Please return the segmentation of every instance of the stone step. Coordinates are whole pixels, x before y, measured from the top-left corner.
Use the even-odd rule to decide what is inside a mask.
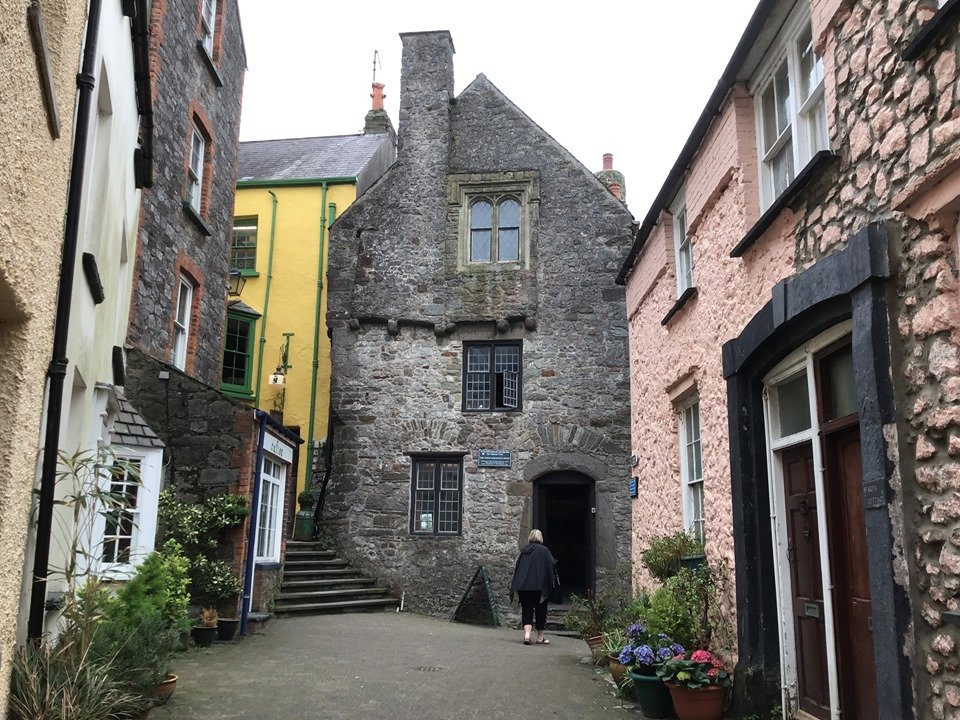
[[[338,559],[302,559],[300,558],[292,559],[287,558],[284,563],[284,567],[295,569],[318,568],[318,569],[347,567],[349,564],[346,560]]]
[[[294,601],[314,600],[318,601],[327,600],[346,600],[352,598],[383,596],[388,592],[386,588],[378,587],[369,588],[340,588],[332,590],[316,591],[282,592],[275,597],[275,601],[279,603]]]
[[[397,607],[399,602],[393,598],[370,599],[328,602],[320,602],[278,606],[273,609],[276,614],[298,613],[303,612],[321,613],[379,611]]]
[[[305,548],[303,549],[293,549],[288,547],[285,553],[285,559],[301,559],[305,558],[330,559],[335,559],[336,555],[334,551],[328,550],[321,550]]]
[[[360,577],[354,578],[339,578],[317,579],[302,579],[290,581],[284,580],[281,584],[281,589],[315,587],[344,587],[352,585],[374,585],[376,581],[372,578]]]
[[[289,570],[284,567],[284,578],[303,578],[307,577],[311,578],[320,579],[339,577],[362,577],[357,571],[349,567],[337,568],[323,568],[297,569]]]

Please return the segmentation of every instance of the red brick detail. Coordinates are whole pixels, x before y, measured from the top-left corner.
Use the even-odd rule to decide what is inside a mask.
[[[149,46],[148,50],[149,62],[149,72],[151,84],[151,94],[153,103],[157,103],[157,84],[160,71],[160,52],[164,39],[164,29],[163,25],[168,4],[168,0],[153,0],[149,28]]]
[[[204,276],[198,265],[182,249],[178,253],[174,266],[174,281],[171,296],[171,308],[168,320],[168,341],[165,356],[173,363],[174,320],[176,315],[179,286],[179,280],[181,276],[193,285],[190,322],[188,330],[186,357],[183,372],[195,378],[195,368],[200,328],[200,307],[204,292]]]
[[[203,166],[203,173],[201,181],[201,200],[199,214],[204,218],[208,217],[213,177],[215,151],[216,147],[213,132],[213,126],[208,115],[199,103],[196,98],[192,98],[188,107],[188,113],[189,121],[187,126],[184,162],[184,196],[186,200],[192,144],[192,133],[195,126],[199,129],[204,137],[205,143]]]

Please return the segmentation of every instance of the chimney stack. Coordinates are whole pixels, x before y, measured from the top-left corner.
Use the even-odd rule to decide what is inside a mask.
[[[386,96],[383,91],[385,86],[381,83],[374,82],[372,85],[372,92],[370,96],[372,99],[372,106],[370,111],[365,116],[364,134],[388,134],[395,138],[395,132],[389,117],[384,108],[384,99]]]
[[[612,153],[604,153],[602,160],[602,170],[596,174],[597,178],[606,185],[609,191],[618,199],[625,203],[625,179],[622,173],[613,169],[613,157]]]
[[[400,33],[403,46],[401,69],[398,156],[399,161],[421,165],[424,172],[432,168],[447,168],[450,134],[450,103],[454,96],[453,41],[448,31]]]

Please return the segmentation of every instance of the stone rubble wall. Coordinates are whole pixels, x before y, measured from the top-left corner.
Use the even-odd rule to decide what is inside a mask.
[[[675,275],[669,265],[647,295],[630,287],[631,373],[633,404],[633,451],[642,457],[642,500],[634,505],[634,558],[636,563],[650,536],[681,526],[677,417],[667,398],[670,388],[685,374],[695,377],[700,393],[709,554],[731,557],[727,407],[719,350],[769,298],[772,284],[845,247],[846,240],[870,222],[880,220],[897,229],[891,253],[894,272],[888,295],[897,421],[888,431],[888,454],[894,466],[895,500],[891,507],[896,542],[902,554],[892,559],[898,582],[910,592],[915,625],[902,651],[914,660],[917,717],[960,718],[960,668],[957,661],[960,628],[944,624],[941,612],[960,609],[960,312],[956,208],[937,214],[929,189],[940,179],[939,196],[956,196],[960,163],[960,117],[957,112],[959,33],[950,28],[914,62],[904,62],[899,54],[933,13],[929,3],[890,0],[885,2],[820,2],[814,15],[814,33],[824,58],[830,139],[840,158],[802,193],[740,260],[727,255],[751,224],[743,182],[756,182],[750,156],[738,155],[729,181],[693,232],[697,297],[664,328],[658,324],[675,297]],[[643,278],[657,277],[648,267]],[[636,581],[648,581],[641,569]]]

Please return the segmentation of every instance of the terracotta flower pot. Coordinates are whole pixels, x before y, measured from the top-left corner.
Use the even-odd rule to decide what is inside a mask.
[[[161,705],[166,703],[174,692],[178,676],[174,674],[168,674],[165,680],[157,685],[154,690],[155,704]]]
[[[609,660],[608,668],[616,685],[619,687],[625,676],[628,668],[620,663],[618,659],[619,655],[615,653],[611,653],[607,656]]]
[[[586,637],[585,640],[590,649],[592,654],[595,656],[600,649],[603,643],[603,635],[595,635],[597,636]]]
[[[722,712],[727,689],[719,686],[710,686],[697,689],[668,684],[668,688],[673,701],[674,708],[679,720],[719,720]]]

